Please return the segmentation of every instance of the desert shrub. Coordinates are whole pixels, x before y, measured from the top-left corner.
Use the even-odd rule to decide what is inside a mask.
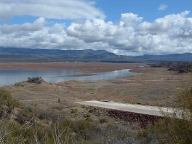
[[[66,122],[60,122],[52,124],[54,125],[49,126],[45,126],[39,123],[33,122],[35,123],[30,123],[20,124],[14,121],[7,121],[3,120],[5,121],[0,121],[0,143],[3,144],[13,144],[17,143],[22,144],[32,144],[36,143],[55,144],[59,143],[64,144],[72,144],[75,139],[73,139],[73,135],[72,130],[70,127],[70,124],[65,121]]]
[[[99,121],[101,124],[106,123],[109,121],[105,118],[101,118],[100,120],[99,118]]]
[[[35,77],[31,78],[29,77],[27,81],[29,83],[41,84],[44,80],[40,77]]]
[[[31,121],[35,119],[37,120],[40,120],[41,116],[40,118],[40,115],[34,108],[30,107],[22,106],[19,110],[17,114],[16,113],[16,118],[14,120],[21,124],[29,123],[33,122]]]
[[[74,138],[75,136],[73,132],[73,130],[71,126],[72,125],[72,121],[68,120],[64,120],[63,122],[57,122],[53,124],[52,129],[52,133],[51,131],[52,137],[51,135],[52,139],[53,137],[54,143],[60,143],[64,144],[67,143],[65,144],[75,143],[76,139]]]
[[[78,109],[77,108],[73,108],[72,110],[71,108],[71,113],[78,113]]]
[[[17,143],[22,144],[29,143],[29,144],[33,142],[33,137],[32,128],[27,125],[23,125],[23,126],[19,124],[18,123],[13,121],[1,120],[0,123],[0,143],[3,144],[13,144]]]
[[[184,111],[188,111],[189,109],[191,115],[192,113],[192,87],[189,88],[185,90],[178,96],[177,101],[177,107],[178,107],[184,110]],[[190,118],[192,119],[191,116],[190,114]]]
[[[24,143],[24,139],[20,137],[13,137],[12,134],[13,130],[17,130],[15,125],[13,124],[8,123],[10,122],[1,121],[0,124],[0,143],[4,144],[6,143],[10,144],[11,143],[16,143],[16,142],[18,143],[18,139],[20,140],[19,142],[22,143]]]
[[[61,99],[59,97],[57,101],[59,103],[61,103]]]
[[[8,91],[4,89],[0,88],[0,107],[6,106],[12,109],[15,107],[21,106],[20,105],[20,104],[17,100],[13,99],[9,91]]]
[[[21,82],[17,82],[19,83],[15,83],[14,86],[20,87],[24,87],[24,84]]]
[[[161,63],[150,64],[151,67],[163,67],[168,68],[169,71],[175,71],[179,73],[187,73],[192,72],[192,63],[190,62],[159,62]]]
[[[73,125],[73,129],[76,133],[80,133],[78,134],[82,135],[86,137],[87,133],[85,132],[88,131],[90,129],[91,125],[91,124],[89,120],[78,120],[77,122],[73,123],[72,127]]]
[[[148,136],[152,134],[157,139],[159,143],[166,144],[191,144],[192,142],[192,87],[183,92],[182,94],[178,96],[177,101],[177,105],[176,103],[177,108],[181,109],[182,111],[182,115],[181,113],[182,118],[181,119],[175,118],[177,117],[173,118],[167,117],[163,119],[158,122],[153,126],[148,129],[148,133],[147,134]]]

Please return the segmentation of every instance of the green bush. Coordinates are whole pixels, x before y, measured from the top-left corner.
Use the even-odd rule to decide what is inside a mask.
[[[9,108],[14,109],[12,108],[20,106],[19,102],[12,98],[10,92],[4,89],[0,88],[0,107],[7,106]]]

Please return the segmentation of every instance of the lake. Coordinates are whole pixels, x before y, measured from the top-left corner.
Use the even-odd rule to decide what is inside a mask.
[[[107,80],[111,80],[113,79],[125,77],[133,75],[133,73],[128,69],[118,70],[107,72],[103,72],[93,73],[87,74],[77,70],[61,69],[42,70],[33,70],[19,69],[21,70],[16,69],[12,70],[14,69],[8,70],[10,69],[6,69],[4,70],[0,70],[0,86],[9,85],[10,85],[14,84],[18,82],[25,81],[29,78],[27,77],[41,77],[46,81],[52,83],[56,83],[64,81],[75,80],[84,81],[88,81]]]

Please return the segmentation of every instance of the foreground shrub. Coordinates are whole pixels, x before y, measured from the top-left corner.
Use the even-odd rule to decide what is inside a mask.
[[[182,110],[182,119],[174,118],[170,118],[168,117],[163,119],[157,123],[149,129],[147,134],[148,136],[152,134],[156,139],[157,137],[158,142],[164,144],[192,144],[192,87],[183,92],[179,97],[178,95],[177,103],[177,107]]]
[[[0,108],[4,107],[2,106],[7,106],[9,108],[13,109],[14,107],[18,107],[20,105],[18,101],[12,98],[10,92],[4,89],[0,88]]]
[[[108,125],[108,119],[102,118],[98,119],[88,112],[89,113],[84,112],[82,116],[77,115],[79,109],[72,109],[70,113],[72,117],[64,117],[66,118],[60,117],[61,113],[57,113],[45,112],[42,116],[36,107],[25,107],[24,105],[18,108],[15,108],[21,105],[17,101],[13,99],[8,91],[4,89],[0,89],[0,108],[2,108],[3,114],[0,116],[0,144],[61,144],[99,144],[134,143],[131,141],[137,141],[132,137],[134,136],[129,134],[129,130],[124,125],[119,126],[119,124],[111,123],[110,128]],[[7,109],[10,109],[10,113],[7,113]],[[6,115],[4,115],[4,112],[6,112]]]

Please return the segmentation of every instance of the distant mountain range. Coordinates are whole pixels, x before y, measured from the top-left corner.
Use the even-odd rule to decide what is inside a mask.
[[[0,48],[0,62],[11,62],[13,61],[18,62],[22,61],[23,62],[28,62],[35,61],[33,62],[50,61],[82,61],[87,62],[91,61],[104,62],[149,62],[170,61],[178,61],[185,62],[183,61],[192,62],[192,55],[191,53],[179,54],[159,55],[154,55],[134,56],[121,56],[108,52],[104,50],[68,50],[48,49],[37,49],[17,48]]]
[[[133,57],[136,59],[140,61],[150,61],[148,62],[152,61],[150,62],[157,61],[162,61],[175,62],[173,61],[180,62],[192,62],[192,53],[186,53],[182,54],[175,54],[159,55],[148,55]]]

